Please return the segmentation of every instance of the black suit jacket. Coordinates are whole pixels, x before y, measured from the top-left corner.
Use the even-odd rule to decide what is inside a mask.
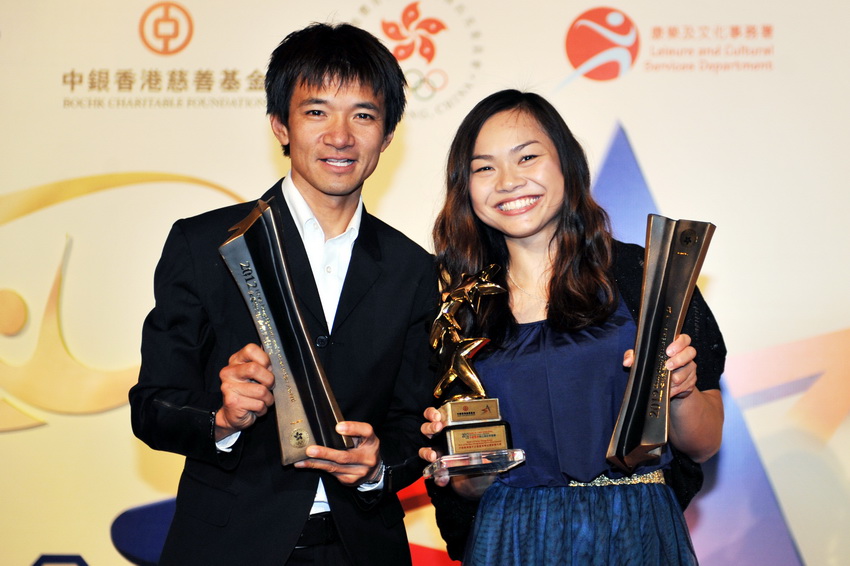
[[[217,249],[256,203],[252,202],[227,207],[174,223],[155,273],[155,307],[143,323],[142,364],[138,383],[130,391],[133,432],[151,447],[187,456],[178,490],[176,512],[162,556],[162,564],[283,564],[294,547],[313,503],[320,472],[281,466],[275,419],[271,411],[243,432],[230,453],[217,452],[213,438],[214,416],[222,401],[219,372],[228,362],[229,356],[258,338],[251,316]],[[434,376],[429,369],[428,329],[438,302],[432,256],[400,233],[369,214],[364,213],[332,328],[328,330],[304,247],[284,201],[279,182],[262,197],[281,210],[282,230],[297,299],[344,418],[372,424],[381,443],[381,455],[391,470],[383,492],[363,494],[327,475],[322,478],[343,542],[357,563],[393,566],[410,562],[402,509],[395,492],[418,478],[425,464],[415,454],[426,441],[419,433],[423,409],[433,403]]]

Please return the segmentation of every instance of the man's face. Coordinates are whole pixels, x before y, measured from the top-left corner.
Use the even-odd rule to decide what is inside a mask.
[[[385,109],[382,98],[374,93],[371,88],[357,83],[341,86],[335,81],[318,88],[301,84],[294,89],[290,103],[289,124],[285,127],[275,116],[271,117],[272,129],[281,145],[289,145],[293,181],[312,207],[321,203],[333,204],[357,198],[364,182],[376,168],[380,155],[390,143],[394,133],[384,134]]]

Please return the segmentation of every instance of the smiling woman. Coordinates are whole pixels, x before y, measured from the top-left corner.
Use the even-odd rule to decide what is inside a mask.
[[[485,224],[504,233],[509,246],[519,244],[516,240],[539,238],[548,244],[555,232],[556,221],[564,199],[564,179],[554,144],[535,119],[526,112],[516,110],[497,113],[484,124],[475,143],[470,184],[470,193],[474,212]]]
[[[435,249],[445,292],[455,292],[466,273],[475,273],[492,263],[504,267],[492,281],[508,290],[477,308],[475,320],[460,324],[492,342],[476,361],[476,370],[488,395],[499,398],[503,418],[511,424],[513,444],[526,450],[525,463],[499,475],[437,478],[431,493],[451,553],[468,565],[623,563],[682,565],[697,563],[681,507],[694,492],[674,492],[665,479],[681,459],[693,467],[718,451],[724,412],[717,387],[726,351],[713,317],[697,293],[691,305],[691,331],[699,340],[682,333],[666,350],[665,368],[670,371],[670,441],[658,459],[641,465],[628,477],[605,459],[632,362],[643,255],[641,248],[613,240],[605,211],[591,198],[588,168],[583,150],[554,107],[538,95],[510,90],[496,93],[482,100],[461,123],[449,152],[446,201],[434,229]],[[422,432],[430,437],[445,428],[439,410],[428,408]],[[466,515],[472,523],[468,541],[464,540],[463,525],[445,523]],[[432,448],[422,448],[419,456],[432,462],[438,455]],[[471,518],[468,501],[459,501],[481,499]],[[694,359],[701,350],[699,379]]]

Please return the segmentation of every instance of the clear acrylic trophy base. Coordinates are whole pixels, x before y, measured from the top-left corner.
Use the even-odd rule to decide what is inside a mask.
[[[426,479],[448,477],[459,475],[472,475],[493,474],[506,471],[520,464],[525,461],[525,452],[521,449],[503,449],[499,450],[461,454],[456,454],[443,456],[425,468],[423,475]]]

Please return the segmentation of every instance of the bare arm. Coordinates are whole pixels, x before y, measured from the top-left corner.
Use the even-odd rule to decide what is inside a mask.
[[[704,462],[718,451],[721,443],[724,412],[720,391],[716,389],[701,391],[696,387],[697,380],[696,351],[690,344],[691,340],[688,335],[682,334],[667,348],[668,360],[665,366],[671,371],[670,386],[670,423],[669,442],[696,462]],[[628,351],[624,358],[624,366],[631,367],[633,360],[633,351]]]
[[[718,452],[721,443],[724,412],[720,391],[715,389],[704,391],[694,389],[692,393],[685,397],[671,397],[670,414],[671,421],[670,434],[670,442],[696,462],[700,463],[705,461]]]

